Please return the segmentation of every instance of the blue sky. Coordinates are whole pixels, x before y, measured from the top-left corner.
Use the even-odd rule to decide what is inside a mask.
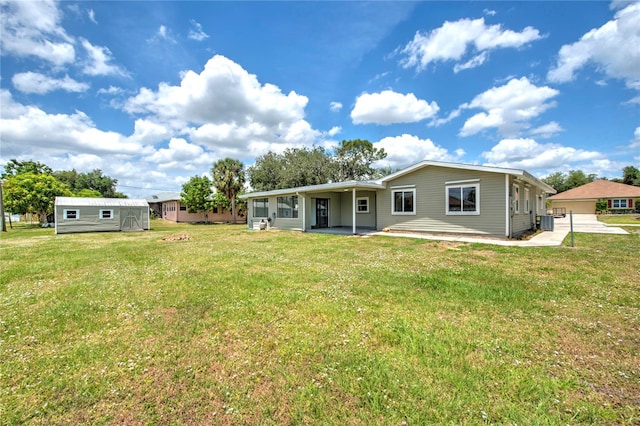
[[[2,2],[0,165],[12,158],[41,161],[56,170],[88,171],[98,168],[119,182],[118,190],[137,198],[163,191],[178,191],[191,176],[208,173],[214,161],[230,156],[252,166],[257,157],[269,151],[281,152],[287,148],[321,146],[331,150],[343,139],[366,139],[389,153],[380,166],[405,167],[425,159],[522,168],[540,177],[576,169],[603,177],[620,177],[624,166],[640,164],[640,3],[619,1],[501,2],[152,2]]]

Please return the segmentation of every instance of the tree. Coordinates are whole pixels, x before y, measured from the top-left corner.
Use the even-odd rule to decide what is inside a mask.
[[[4,184],[4,202],[6,210],[13,213],[22,214],[33,213],[38,214],[42,223],[47,224],[48,222],[47,216],[54,211],[55,196],[69,196],[73,195],[68,186],[62,183],[50,174],[37,174],[28,172],[14,175],[8,178]]]
[[[377,170],[371,166],[376,161],[386,158],[387,154],[383,148],[378,149],[374,147],[372,143],[367,140],[356,139],[354,140],[343,140],[339,148],[336,149],[335,159],[336,165],[333,181],[361,180],[372,179],[378,175]]]
[[[541,179],[545,183],[552,187],[559,193],[564,191],[567,189],[566,182],[566,175],[561,172],[555,172],[546,177]]]
[[[567,190],[575,188],[594,181],[597,176],[596,174],[590,174],[587,176],[583,171],[579,170],[570,170],[567,177],[566,182],[566,188]]]
[[[1,178],[6,179],[12,176],[24,173],[43,174],[51,174],[53,173],[52,169],[48,166],[42,163],[31,160],[23,161],[19,161],[15,159],[10,159],[5,166],[5,170],[2,174]]]
[[[205,222],[208,222],[208,218],[206,212],[212,209],[212,202],[211,197],[213,192],[212,187],[212,181],[206,176],[194,176],[182,186],[181,199],[181,203],[185,205],[189,213],[205,213]]]
[[[237,223],[236,200],[236,196],[243,190],[245,182],[245,176],[244,165],[238,160],[227,157],[226,159],[220,160],[213,164],[212,171],[214,185],[218,191],[228,198],[231,204],[233,223]]]
[[[286,166],[284,156],[271,152],[271,151],[257,158],[255,164],[248,169],[249,181],[252,188],[256,191],[265,191],[277,189],[283,180],[283,177]]]
[[[100,169],[94,169],[93,171],[85,173],[79,173],[74,169],[67,171],[60,171],[54,172],[54,176],[64,183],[68,185],[71,190],[76,193],[82,190],[91,190],[98,191],[102,197],[109,198],[126,198],[126,196],[116,190],[117,180],[103,174]]]
[[[89,198],[101,198],[102,196],[103,195],[99,192],[95,190],[86,189],[82,189],[74,194],[74,196],[78,197]]]
[[[633,166],[628,166],[623,168],[623,174],[622,183],[635,186],[640,186],[640,170]]]

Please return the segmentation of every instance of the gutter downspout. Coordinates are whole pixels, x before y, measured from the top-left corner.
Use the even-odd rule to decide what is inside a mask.
[[[352,229],[353,235],[356,235],[356,190],[355,186],[352,190]]]
[[[510,238],[510,205],[511,204],[509,196],[509,175],[505,173],[505,202],[506,206],[505,211],[505,237]]]

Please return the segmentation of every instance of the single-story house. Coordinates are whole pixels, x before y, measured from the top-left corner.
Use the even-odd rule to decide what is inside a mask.
[[[156,217],[175,222],[186,222],[190,223],[207,222],[230,222],[233,220],[231,211],[217,208],[211,211],[195,213],[190,213],[185,205],[180,202],[181,198],[180,193],[170,192],[165,192],[146,198],[150,206]]]
[[[577,214],[596,214],[596,202],[600,200],[607,200],[607,210],[614,212],[619,211],[627,211],[635,209],[635,199],[640,197],[640,187],[633,186],[606,180],[597,180],[549,197],[552,208],[557,210],[562,209],[568,213],[571,211]]]
[[[146,200],[142,199],[98,198],[66,197],[56,197],[54,213],[55,217],[55,234],[86,232],[117,231],[141,231],[150,229],[149,206]]]
[[[555,193],[554,189],[524,170],[432,161],[423,161],[380,179],[369,181],[350,181],[250,193],[243,195],[247,200],[248,222],[253,225],[257,222],[268,223],[269,227],[305,231],[317,228],[348,227],[356,235],[356,228],[437,233],[471,234],[504,237],[516,237],[533,228],[536,222],[536,216],[546,214],[546,195]]]

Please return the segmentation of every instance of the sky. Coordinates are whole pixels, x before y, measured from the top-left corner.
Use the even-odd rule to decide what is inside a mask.
[[[11,159],[40,161],[56,170],[87,172],[96,169],[118,180],[118,190],[132,197],[146,197],[164,191],[178,191],[190,177],[209,173],[214,162],[229,156],[249,167],[266,152],[318,146],[332,151],[342,140],[367,139],[389,155],[375,165],[400,169],[426,159],[524,169],[538,177],[578,170],[609,178],[622,177],[622,167],[640,164],[640,3],[624,1],[509,1],[345,2],[79,1],[1,1],[0,166]]]

